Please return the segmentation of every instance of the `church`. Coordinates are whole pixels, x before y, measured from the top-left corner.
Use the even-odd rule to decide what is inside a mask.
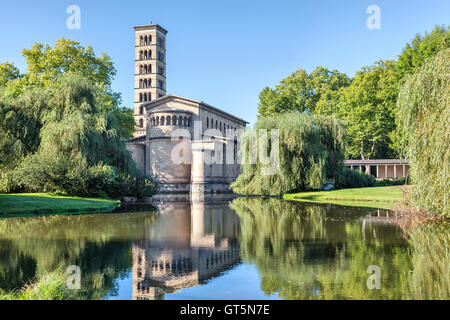
[[[241,171],[237,160],[238,144],[240,135],[248,123],[244,120],[204,102],[166,93],[166,40],[167,30],[156,24],[149,25],[135,27],[135,58],[134,115],[136,126],[134,138],[129,140],[126,144],[138,166],[145,174],[154,177],[159,183],[161,193],[190,193],[194,192],[217,193],[229,193],[229,184],[235,180]]]

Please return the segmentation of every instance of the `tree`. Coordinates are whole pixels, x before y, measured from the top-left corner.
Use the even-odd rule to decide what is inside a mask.
[[[9,121],[10,128],[2,129],[22,145],[25,150],[10,162],[15,165],[4,166],[4,172],[0,172],[0,191],[5,192],[21,191],[40,192],[60,191],[71,195],[102,196],[106,195],[112,197],[127,196],[151,196],[156,189],[152,181],[141,175],[118,133],[118,122],[113,113],[102,105],[104,101],[98,93],[99,88],[78,73],[66,72],[58,77],[45,88],[35,88],[33,92],[24,93],[39,112],[34,120],[39,119],[39,125],[33,135],[19,139],[15,133],[28,130],[28,119],[18,115],[25,115],[19,102],[23,97],[19,96],[16,101],[9,101],[12,110],[7,111],[5,119]],[[14,107],[18,112],[13,111]]]
[[[5,87],[9,81],[19,78],[20,74],[19,70],[11,63],[7,62],[0,64],[0,88]]]
[[[449,27],[440,26],[436,26],[430,33],[418,34],[415,37],[411,42],[407,44],[398,58],[397,68],[398,78],[401,79],[408,75],[415,73],[427,59],[436,55],[440,51],[450,47],[450,31]]]
[[[341,89],[337,115],[344,123],[346,127],[348,135],[348,143],[347,156],[354,159],[357,158],[365,159],[376,158],[388,158],[396,154],[389,146],[390,142],[390,134],[395,128],[395,110],[397,94],[397,82],[395,65],[395,61],[378,61],[372,66],[363,68],[357,72],[350,86]]]
[[[307,111],[315,114],[317,108],[317,113],[330,114],[333,109],[333,101],[336,96],[337,91],[342,87],[348,86],[350,82],[349,78],[344,74],[336,70],[331,71],[326,68],[318,66],[310,75],[305,70],[299,69],[286,78],[281,80],[279,84],[273,89],[267,87],[263,89],[259,96],[260,101],[258,111],[260,117],[272,115],[292,111]]]
[[[116,74],[116,70],[110,57],[102,52],[100,56],[96,56],[93,49],[89,46],[85,48],[78,42],[63,38],[58,39],[54,47],[37,43],[32,46],[31,49],[24,49],[22,53],[26,60],[27,64],[27,73],[19,77],[18,70],[14,68],[11,64],[6,64],[0,65],[0,87],[2,87],[2,80],[5,84],[6,88],[6,94],[10,97],[17,97],[21,95],[32,87],[41,87],[46,88],[53,85],[58,80],[60,75],[67,73],[76,73],[89,80],[96,88],[97,99],[102,101],[99,105],[107,111],[113,112],[119,122],[118,133],[124,139],[130,138],[133,134],[134,130],[134,120],[132,114],[128,108],[121,107],[122,102],[120,93],[113,91],[111,87],[112,82]]]
[[[398,104],[399,129],[403,134],[403,146],[411,167],[410,171],[411,181],[413,185],[411,196],[412,205],[421,210],[432,213],[438,213],[450,217],[450,205],[448,199],[448,191],[450,187],[450,175],[449,171],[450,165],[450,77],[450,48],[438,52],[436,56],[431,58],[414,74],[409,76],[400,90]]]
[[[261,154],[260,148],[268,154],[263,146],[265,142],[269,146],[270,154],[270,164],[266,164],[259,158],[256,164],[244,163],[242,167],[242,173],[231,186],[235,192],[243,194],[263,194],[278,195],[299,190],[323,188],[327,178],[335,178],[343,165],[342,163],[344,151],[344,130],[338,119],[321,116],[312,116],[298,111],[294,111],[278,115],[260,118],[255,125],[255,129],[243,133],[240,149],[246,159],[250,159],[251,154]],[[279,130],[279,143],[278,154],[272,149],[270,132],[274,129]],[[259,136],[261,130],[268,133],[267,138]],[[257,143],[252,145],[252,135],[257,135]],[[267,174],[264,170],[271,166],[275,170]]]

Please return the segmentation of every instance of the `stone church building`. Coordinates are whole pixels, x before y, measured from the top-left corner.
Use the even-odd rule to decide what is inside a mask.
[[[166,30],[158,25],[135,26],[135,73],[134,116],[136,124],[135,137],[127,142],[127,146],[138,166],[145,174],[155,177],[160,183],[160,193],[186,193],[195,191],[206,192],[229,192],[229,184],[236,179],[240,172],[240,167],[236,160],[239,136],[247,122],[220,109],[199,101],[166,93]]]

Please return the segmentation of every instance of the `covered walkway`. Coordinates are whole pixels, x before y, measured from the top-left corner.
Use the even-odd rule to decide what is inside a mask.
[[[378,179],[392,179],[403,178],[407,176],[409,172],[410,167],[407,161],[403,159],[377,159],[373,160],[345,160],[344,165],[354,170],[359,170],[360,172],[364,172],[373,176]]]

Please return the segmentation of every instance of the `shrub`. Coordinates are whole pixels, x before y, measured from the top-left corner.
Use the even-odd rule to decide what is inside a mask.
[[[335,186],[336,189],[345,188],[353,188],[372,187],[377,185],[377,182],[373,176],[345,167],[342,167],[336,175]]]

